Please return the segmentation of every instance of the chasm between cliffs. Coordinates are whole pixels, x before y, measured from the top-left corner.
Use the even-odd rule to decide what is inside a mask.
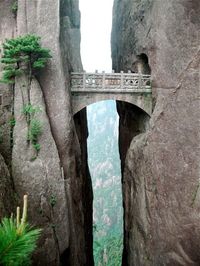
[[[110,100],[93,103],[74,115],[74,119],[79,140],[82,152],[83,160],[87,160],[87,170],[88,174],[85,178],[84,186],[85,200],[84,206],[85,216],[85,228],[87,244],[87,253],[91,256],[90,264],[94,262],[95,265],[127,265],[126,259],[127,253],[128,233],[127,229],[130,222],[130,217],[123,213],[123,209],[128,207],[127,188],[127,183],[130,180],[124,180],[124,168],[127,151],[133,138],[145,132],[148,127],[149,116],[140,108],[127,102]],[[86,3],[80,1],[81,21],[81,38],[82,36],[81,48],[83,64],[83,68],[87,71],[93,72],[97,69],[104,70],[111,69],[110,48],[112,1],[105,3],[90,2]],[[145,54],[137,55],[137,61],[133,65],[132,72],[140,72],[145,74],[149,74],[148,58]],[[102,8],[108,8],[104,15],[105,20],[100,16]],[[91,4],[91,8],[86,8],[89,3]],[[95,19],[92,14],[96,14]],[[120,72],[120,70],[116,68],[115,70]],[[99,10],[99,16],[96,11]],[[106,48],[103,51],[102,47]],[[106,29],[104,33],[103,28]]]

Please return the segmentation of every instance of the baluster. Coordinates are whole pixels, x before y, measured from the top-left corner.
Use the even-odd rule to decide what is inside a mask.
[[[95,70],[94,79],[94,81],[93,82],[95,87],[98,86],[98,78],[97,73],[98,75],[98,70]]]
[[[121,72],[121,83],[120,86],[122,90],[123,88],[124,77],[123,73],[125,72],[121,71],[120,74]]]
[[[102,89],[106,88],[105,87],[105,71],[102,71],[102,75],[103,73],[102,78]]]
[[[84,70],[83,77],[83,90],[85,90],[86,82],[86,74]]]
[[[138,82],[138,89],[141,89],[142,87],[142,75],[143,74],[139,73]]]

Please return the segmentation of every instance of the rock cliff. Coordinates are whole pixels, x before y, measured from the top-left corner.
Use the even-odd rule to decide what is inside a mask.
[[[120,143],[128,142],[124,135],[129,135],[129,140],[125,150],[121,148],[121,155],[123,170],[123,192],[125,213],[123,265],[156,265],[200,265],[199,251],[200,243],[200,225],[199,210],[200,206],[199,175],[199,143],[200,139],[199,122],[200,107],[199,96],[199,80],[200,59],[199,40],[200,20],[199,16],[200,10],[200,2],[196,0],[191,1],[185,0],[168,1],[152,0],[115,0],[113,12],[112,49],[113,68],[118,71],[130,69],[135,72],[139,57],[145,67],[151,71],[153,82],[154,109],[150,121],[149,129],[144,130],[143,134],[139,129],[135,135],[134,120],[127,119],[135,116],[135,108],[126,108],[126,104],[118,103],[118,110],[123,127],[120,128]]]
[[[199,83],[200,51],[199,47],[200,11],[200,0],[170,0],[166,1],[154,0],[115,0],[113,14],[112,47],[113,68],[117,71],[130,69],[134,72],[151,73],[153,81],[152,85],[154,104],[151,118],[139,108],[120,102],[116,103],[120,118],[119,133],[120,158],[121,156],[124,214],[124,244],[123,265],[199,265],[200,229],[199,150],[200,137],[199,130]],[[85,265],[93,265],[92,250],[92,195],[91,182],[87,162],[87,140],[86,111],[82,110],[73,117],[71,110],[70,85],[70,71],[78,71],[82,69],[80,57],[80,17],[77,0],[17,0],[17,9],[12,8],[16,1],[8,0],[0,0],[0,43],[9,38],[29,33],[41,36],[42,45],[51,49],[52,57],[47,66],[41,73],[30,80],[24,75],[16,79],[14,86],[0,85],[0,215],[8,215],[26,192],[29,196],[29,222],[44,229],[34,258],[34,265],[70,265],[74,266]],[[28,127],[22,111],[23,105],[29,102],[42,110],[36,114],[42,125],[42,133],[39,139],[41,149],[37,157],[27,138]]]
[[[0,154],[1,152],[0,159],[0,179],[1,177],[0,186],[0,215],[1,219],[4,215],[9,215],[12,210],[13,212],[13,203],[14,197],[13,184],[11,176],[8,169],[11,169],[11,156],[10,125],[10,121],[12,117],[12,105],[13,97],[12,88],[8,88],[8,86],[0,85],[1,104],[0,107]],[[0,46],[6,38],[10,38],[14,36],[15,32],[15,21],[13,16],[11,12],[10,6],[12,6],[12,1],[0,1],[0,14],[1,12],[0,21]],[[4,96],[2,99],[2,94]],[[1,72],[1,66],[0,69]]]
[[[92,196],[89,172],[87,165],[86,143],[87,131],[85,111],[80,112],[81,119],[75,117],[75,123],[71,112],[70,85],[69,72],[82,70],[80,55],[80,17],[77,0],[36,0],[32,1],[26,0],[11,1],[7,0],[0,0],[0,37],[1,43],[7,38],[28,34],[40,35],[42,44],[51,50],[52,58],[45,69],[38,75],[29,81],[25,75],[16,79],[14,86],[6,86],[0,85],[0,91],[3,96],[3,111],[0,120],[5,138],[0,147],[1,153],[4,158],[0,157],[3,184],[0,189],[3,190],[4,208],[9,213],[11,201],[4,194],[13,188],[19,200],[26,192],[29,196],[29,222],[43,229],[38,248],[34,256],[34,265],[93,265],[92,250],[92,213],[91,208]],[[41,147],[39,154],[35,157],[35,151],[27,141],[27,135],[28,129],[26,120],[22,113],[22,107],[29,102],[33,105],[39,107],[40,111],[36,114],[42,125],[42,133],[39,139]],[[11,132],[8,120],[11,116],[15,116],[15,125]],[[17,11],[12,9],[14,2],[17,2]],[[7,94],[8,104],[4,105]],[[81,146],[78,138],[81,134]]]

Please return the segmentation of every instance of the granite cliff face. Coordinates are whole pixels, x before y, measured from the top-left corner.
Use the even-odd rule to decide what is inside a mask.
[[[115,0],[113,14],[112,48],[113,68],[117,71],[130,69],[134,72],[151,73],[153,81],[153,88],[154,109],[151,118],[139,108],[120,102],[116,103],[120,117],[119,134],[120,154],[123,178],[124,226],[124,246],[123,265],[199,265],[200,232],[199,150],[200,137],[199,130],[199,86],[200,52],[199,48],[200,12],[200,0],[170,0],[166,1],[154,0]],[[92,196],[91,181],[87,164],[87,138],[86,113],[84,109],[73,117],[71,110],[70,85],[70,71],[78,71],[82,69],[80,57],[80,18],[77,0],[17,0],[18,7],[16,15],[11,12],[14,1],[8,0],[0,0],[0,43],[9,38],[29,33],[33,33],[42,37],[42,44],[50,49],[53,57],[43,71],[29,82],[26,76],[17,78],[14,86],[0,85],[0,93],[3,98],[0,109],[0,215],[4,216],[11,212],[24,193],[29,194],[29,221],[44,229],[34,259],[34,265],[70,265],[74,266],[85,265],[93,265],[92,250]],[[40,107],[41,111],[37,115],[43,126],[43,131],[40,137],[41,150],[36,158],[34,151],[27,141],[27,124],[22,113],[23,104],[29,102]],[[16,125],[11,127],[13,116],[16,120]]]
[[[21,0],[17,1],[17,14],[12,14],[12,6],[15,1],[0,0],[0,39],[2,43],[5,39],[29,33],[41,36],[42,45],[51,50],[52,58],[45,69],[36,77],[32,79],[30,84],[26,76],[22,76],[16,79],[15,85],[10,87],[1,85],[0,91],[3,96],[3,106],[1,106],[0,118],[4,139],[1,144],[0,151],[3,157],[0,157],[1,187],[1,196],[4,202],[2,214],[11,212],[11,200],[7,193],[13,189],[20,200],[26,192],[29,196],[29,221],[33,224],[44,229],[39,242],[39,247],[34,256],[34,265],[92,265],[92,211],[88,212],[87,208],[91,208],[92,196],[90,180],[88,171],[86,149],[87,125],[84,111],[80,112],[81,120],[76,117],[74,122],[71,110],[70,87],[69,72],[82,70],[80,55],[80,17],[77,0],[38,0],[32,1]],[[34,149],[27,142],[27,124],[22,112],[23,105],[29,102],[33,105],[39,107],[41,111],[36,115],[42,124],[42,134],[39,139],[41,149],[36,159]],[[9,120],[13,116],[17,119],[13,131],[13,141],[11,138]],[[81,138],[82,146],[80,146],[78,137],[82,131]],[[83,203],[88,201],[88,205]]]
[[[0,168],[0,218],[9,215],[12,210],[13,212],[13,206],[15,195],[14,197],[13,182],[10,173],[9,169],[11,169],[11,156],[10,133],[10,120],[12,117],[12,105],[11,103],[13,99],[12,94],[12,88],[7,88],[7,86],[0,85],[0,95],[4,94],[3,103],[0,108]],[[10,13],[10,9],[11,1],[0,1],[0,14],[1,12],[0,21],[0,46],[6,37],[7,38],[14,36],[15,26],[15,21],[13,17]],[[0,69],[1,72],[1,66]]]
[[[125,240],[123,265],[171,265],[200,265],[199,251],[200,243],[200,225],[199,210],[200,206],[199,177],[199,146],[200,136],[199,125],[200,104],[199,100],[200,62],[199,37],[200,23],[200,2],[196,0],[191,1],[185,0],[168,1],[152,0],[144,0],[140,1],[134,0],[115,0],[113,12],[112,47],[113,68],[118,71],[132,69],[133,72],[139,57],[145,65],[149,64],[153,81],[154,108],[149,128],[146,132],[134,134],[132,123],[127,117],[134,117],[135,113],[134,107],[127,110],[125,104],[118,103],[118,110],[123,127],[120,128],[120,143],[127,142],[124,138],[124,132],[130,136],[127,146],[128,152],[121,148],[121,155],[123,170],[123,191],[125,214],[125,223],[124,234]]]

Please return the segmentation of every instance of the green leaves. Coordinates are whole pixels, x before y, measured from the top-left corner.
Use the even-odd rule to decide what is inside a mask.
[[[15,77],[21,75],[22,73],[23,72],[19,69],[17,69],[10,67],[11,68],[6,67],[6,69],[5,67],[3,73],[3,77],[0,81],[2,83],[11,84],[15,82]]]
[[[15,1],[14,2],[11,7],[11,10],[15,17],[16,17],[18,8],[18,4],[17,0]]]
[[[38,142],[38,139],[39,137],[42,133],[42,124],[39,120],[35,119],[32,119],[30,123],[28,134],[28,140],[31,141],[32,145],[35,150],[37,155],[38,155],[39,152],[41,148],[41,146]]]
[[[0,226],[0,264],[4,266],[14,266],[31,265],[30,256],[35,249],[36,247],[36,242],[40,234],[41,230],[37,229],[32,229],[27,223],[25,226],[22,232],[19,233],[16,226],[16,221],[12,218],[4,218],[1,223]]]
[[[3,45],[3,55],[0,61],[3,65],[3,74],[2,78],[0,82],[9,84],[13,84],[15,82],[15,78],[23,74],[27,75],[29,81],[26,88],[30,98],[30,90],[31,80],[32,76],[36,74],[38,70],[44,68],[49,58],[51,58],[50,51],[49,49],[41,47],[40,42],[41,38],[37,36],[28,34],[28,35],[22,36],[4,41],[6,42]],[[38,138],[42,132],[42,125],[39,120],[35,119],[34,115],[39,111],[37,107],[32,106],[30,100],[23,107],[22,113],[25,115],[28,127],[28,135],[27,139],[31,142],[37,154],[40,150],[40,145],[38,142]],[[26,85],[21,86],[26,87]]]
[[[37,36],[28,34],[29,35],[22,36],[12,39],[7,40],[3,45],[3,55],[0,61],[4,65],[3,70],[4,70],[3,75],[1,82],[8,83],[13,83],[15,77],[21,74],[26,72],[34,74],[34,71],[44,68],[49,58],[51,58],[50,51],[49,49],[41,47],[40,42],[41,38]]]
[[[108,266],[121,266],[122,260],[122,249],[123,245],[122,240],[122,236],[117,234],[112,236],[111,235],[100,238],[99,241],[94,241],[93,250],[94,248],[94,255],[95,265]]]
[[[34,115],[36,113],[41,111],[41,110],[38,106],[34,106],[31,104],[26,104],[28,105],[24,105],[22,111],[22,112],[25,116],[30,115]]]
[[[51,195],[50,200],[50,204],[53,208],[56,204],[57,202],[57,200],[55,195]]]
[[[20,209],[21,208],[17,207],[17,217],[16,221],[13,217],[9,218],[5,218],[1,220],[0,227],[0,265],[5,266],[26,266],[31,265],[31,260],[30,258],[32,253],[36,247],[36,241],[37,241],[42,230],[38,229],[34,229],[30,227],[26,220],[27,212],[27,195],[24,195],[24,203],[23,212],[20,220]]]
[[[41,147],[38,141],[39,136],[42,134],[42,124],[39,120],[35,118],[35,115],[40,112],[41,112],[41,108],[37,106],[33,106],[32,104],[27,104],[23,106],[22,112],[25,116],[27,120],[28,124],[28,133],[27,140],[31,142],[37,154],[40,151]]]
[[[44,68],[45,66],[46,60],[43,58],[39,58],[38,60],[33,63],[33,68],[38,69]]]
[[[31,142],[33,146],[37,153],[38,152],[39,152],[41,147],[39,143],[38,142],[38,138],[42,133],[42,124],[39,120],[35,119],[32,119],[30,123],[30,125],[28,135],[28,140],[31,141]]]

